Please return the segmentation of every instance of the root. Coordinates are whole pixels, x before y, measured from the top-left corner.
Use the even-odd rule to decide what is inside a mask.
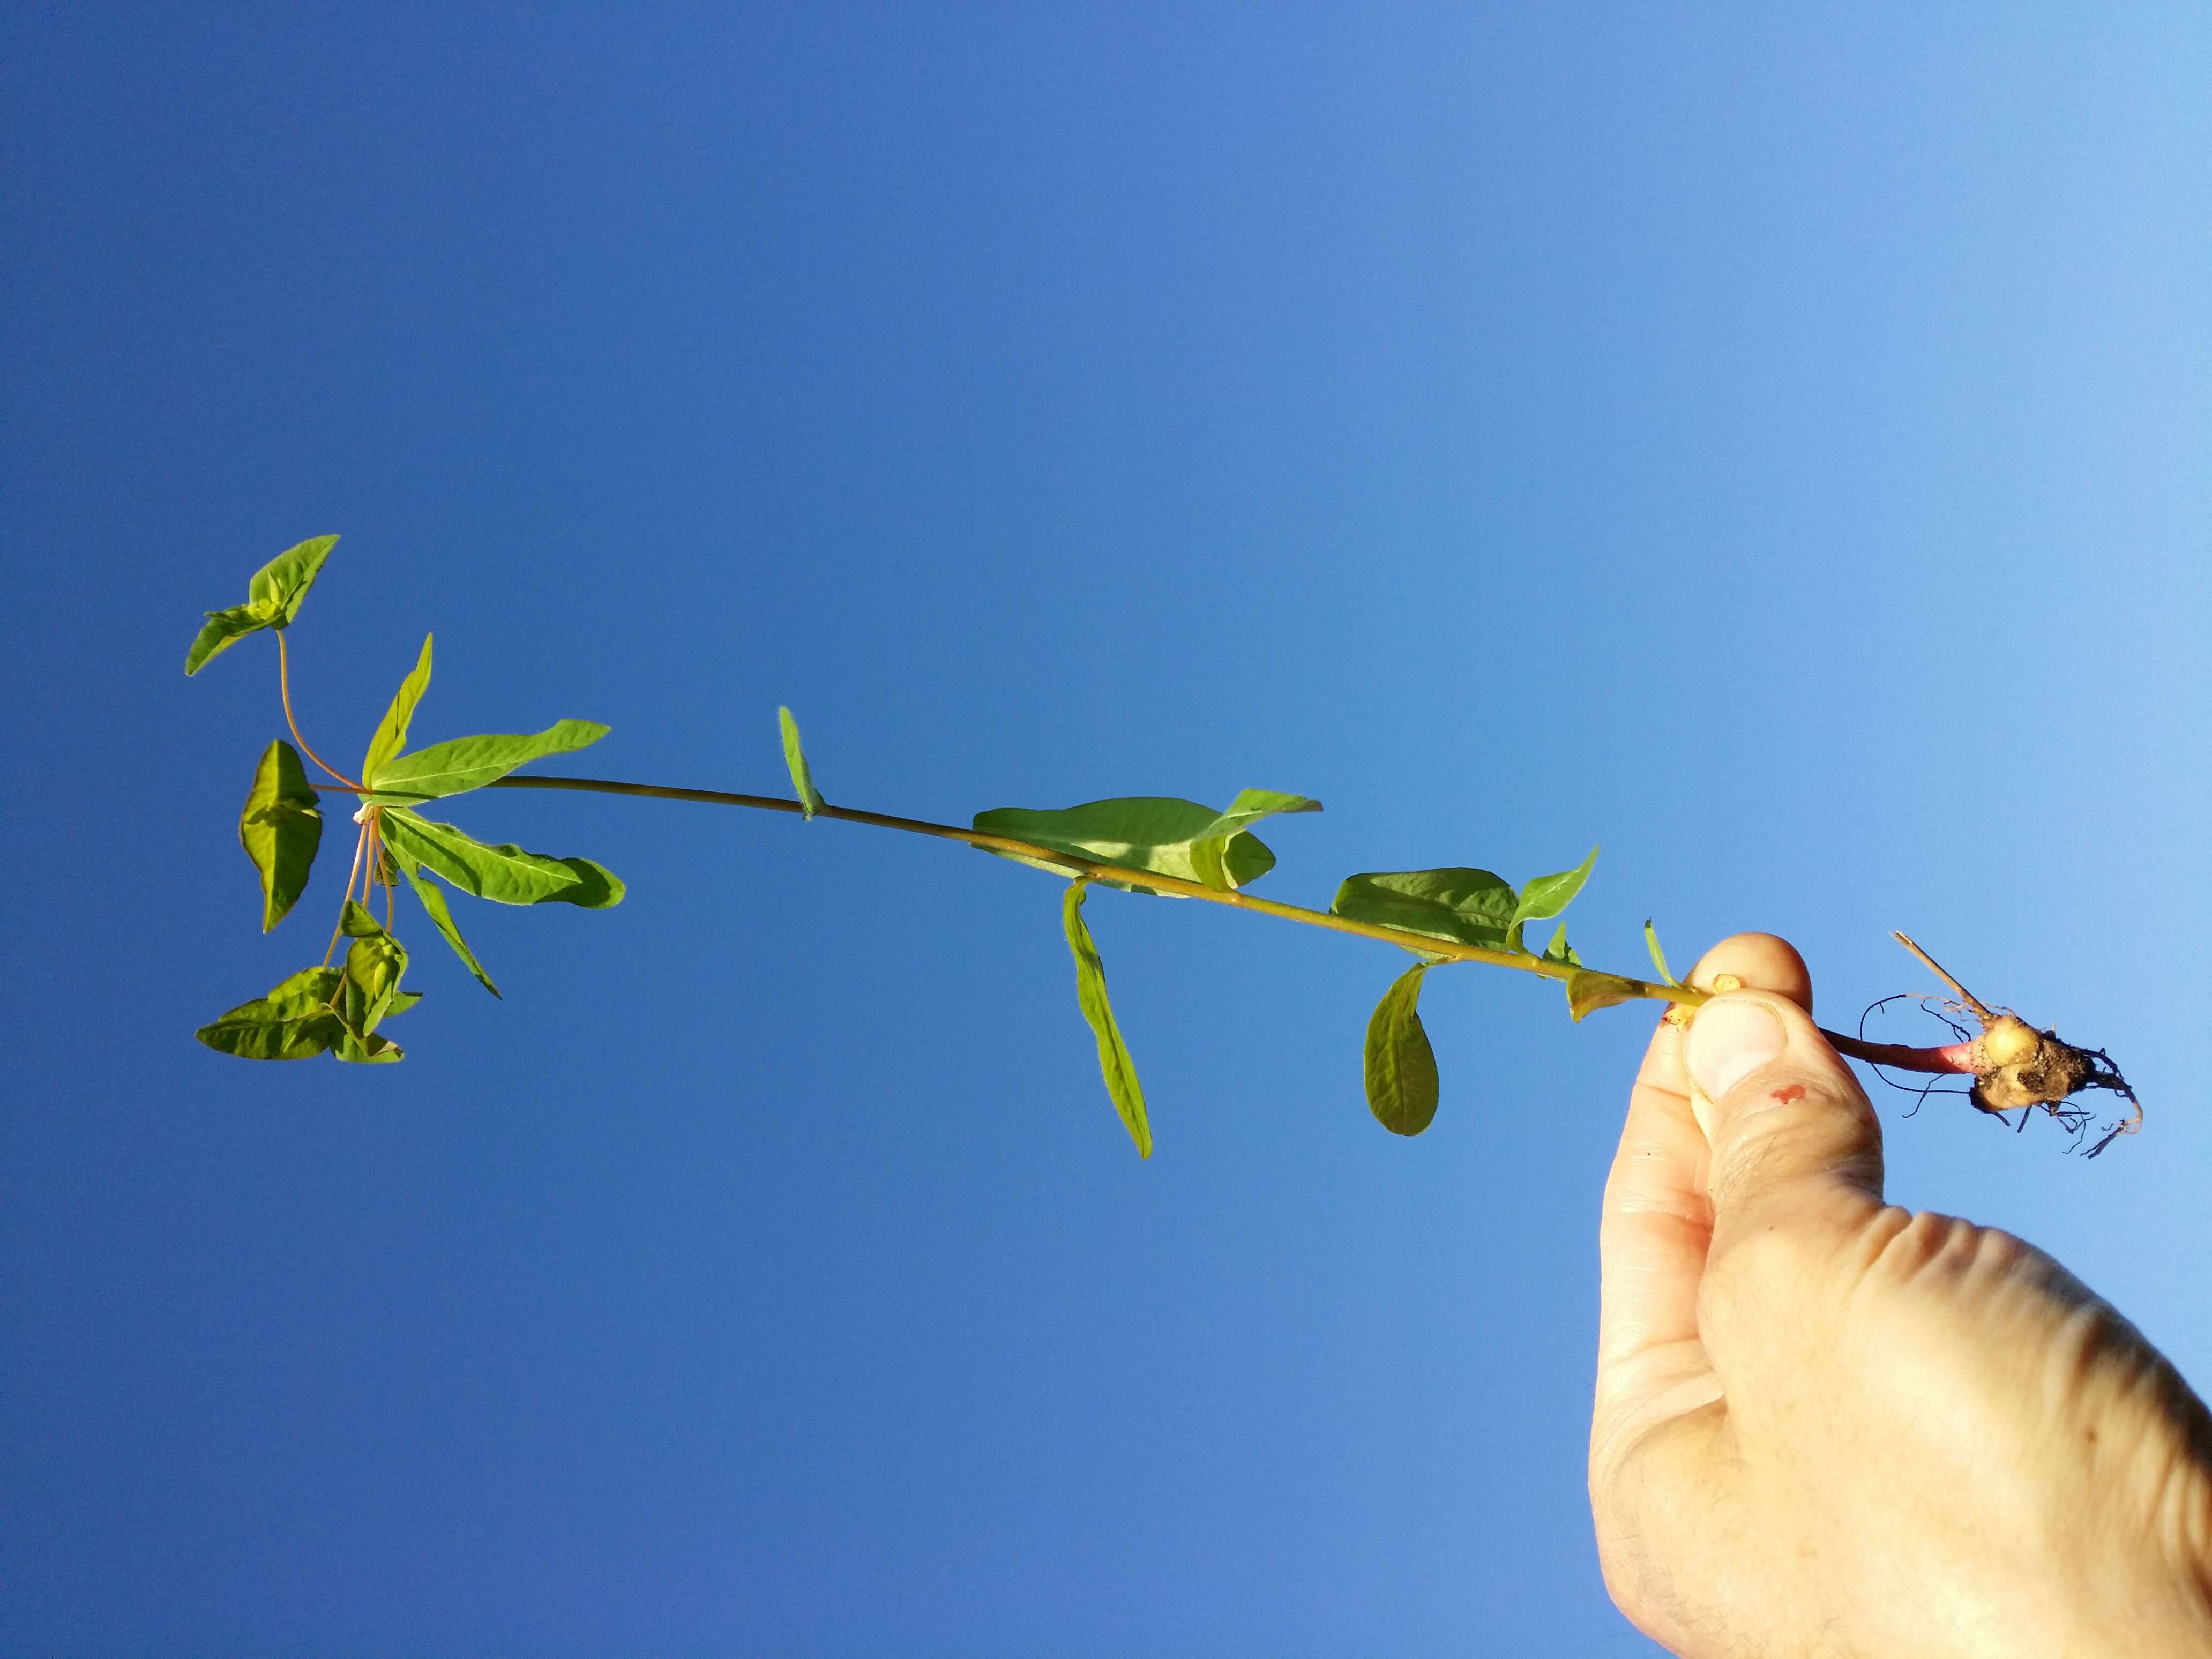
[[[2087,1091],[2100,1090],[2119,1095],[2130,1109],[2083,1155],[2094,1158],[2121,1136],[2138,1132],[2144,1115],[2138,1099],[2107,1054],[2069,1044],[2051,1030],[2038,1030],[2008,1010],[1992,1007],[1975,997],[1912,940],[1899,932],[1895,937],[1949,988],[1956,1000],[1942,1006],[1980,1024],[1979,1034],[1956,1044],[1917,1048],[1829,1036],[1839,1051],[1875,1065],[1925,1073],[1967,1075],[1973,1080],[1966,1093],[1977,1109],[1997,1117],[2018,1109],[2022,1126],[2035,1109],[2044,1110],[2079,1139],[2097,1114],[2072,1099]],[[1962,1038],[1966,1028],[1938,1012]],[[1927,1088],[1912,1091],[1925,1098]]]

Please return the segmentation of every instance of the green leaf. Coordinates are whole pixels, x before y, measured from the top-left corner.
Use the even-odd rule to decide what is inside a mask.
[[[609,727],[592,721],[564,720],[535,734],[486,734],[448,740],[411,753],[397,754],[361,780],[374,792],[374,800],[411,803],[449,796],[482,787],[529,762],[552,754],[571,752],[590,745],[607,734]]]
[[[343,906],[338,930],[346,936],[357,939],[374,937],[383,933],[385,930],[374,919],[372,914],[359,902],[348,898]]]
[[[324,1053],[348,1035],[336,1015],[326,1013],[281,1021],[240,1017],[256,1006],[250,1003],[196,1030],[196,1038],[210,1048],[245,1060],[287,1060],[311,1058]]]
[[[1396,1134],[1413,1137],[1425,1131],[1433,1121],[1439,1098],[1439,1076],[1433,1051],[1418,1012],[1418,999],[1427,964],[1410,968],[1394,982],[1381,1000],[1368,1025],[1364,1049],[1364,1085],[1370,1112],[1385,1128]]]
[[[289,744],[276,738],[264,751],[240,820],[240,842],[258,871],[264,896],[264,933],[270,931],[290,911],[303,890],[319,845],[322,823],[316,795],[307,782],[300,757]]]
[[[265,628],[281,629],[290,624],[337,537],[313,538],[289,549],[258,571],[250,580],[248,603],[206,614],[207,619],[188,651],[185,671],[189,677],[237,639]]]
[[[319,1011],[331,1006],[343,972],[337,968],[319,966],[297,972],[274,987],[264,1000],[288,1017]]]
[[[1218,812],[1200,804],[1176,798],[1116,798],[1058,810],[996,809],[976,815],[974,829],[1123,868],[1156,872],[1226,890],[1246,885],[1273,867],[1273,853],[1243,826],[1276,813],[1320,810],[1319,804],[1300,797],[1246,789],[1228,812]],[[1034,864],[1018,854],[1000,854]]]
[[[331,1047],[332,1056],[340,1061],[368,1064],[395,1063],[404,1059],[404,1051],[381,1034],[371,1034],[364,1039],[356,1039],[351,1033],[343,1031]]]
[[[797,799],[801,805],[803,818],[811,820],[826,804],[813,782],[809,765],[803,751],[799,728],[792,711],[787,707],[779,707],[779,723],[784,755]]]
[[[1542,955],[1542,960],[1565,963],[1577,967],[1582,966],[1579,956],[1568,943],[1565,925],[1562,921],[1557,928],[1551,942]]]
[[[427,635],[416,665],[403,681],[374,736],[363,762],[362,776],[364,783],[379,775],[404,748],[411,716],[430,682],[433,637]]]
[[[1633,1000],[1638,994],[1635,981],[1613,975],[1586,969],[1571,974],[1565,983],[1571,1020],[1578,1023],[1590,1012]]]
[[[398,941],[370,921],[370,931],[357,934],[346,957],[344,981],[339,994],[338,1015],[347,1031],[358,1042],[366,1042],[383,1018],[395,1012],[403,1012],[399,986],[408,962],[408,954]],[[348,904],[348,921],[368,919],[358,905]]]
[[[1668,985],[1679,985],[1680,981],[1672,975],[1656,935],[1652,921],[1648,917],[1644,925],[1644,934],[1650,958],[1662,981]]]
[[[1080,911],[1086,897],[1087,880],[1079,878],[1071,883],[1063,902],[1063,927],[1076,965],[1079,1005],[1095,1036],[1101,1073],[1114,1105],[1143,1159],[1151,1157],[1152,1144],[1143,1094],[1133,1059],[1121,1036],[1109,1000],[1103,964]]]
[[[288,550],[257,572],[249,583],[249,605],[274,628],[286,628],[295,617],[338,537],[332,535],[309,538]]]
[[[195,1033],[199,1042],[220,1052],[253,1060],[292,1060],[309,1058],[325,1052],[345,1035],[343,1025],[329,1007],[341,984],[341,969],[319,967],[303,970],[283,980],[265,996],[234,1008]]]
[[[432,924],[477,981],[495,997],[502,995],[487,971],[483,968],[453,921],[444,893],[435,882],[422,875],[410,862],[395,860],[415,891]]]
[[[188,650],[185,671],[188,677],[197,673],[202,666],[238,639],[270,625],[249,607],[241,605],[205,613],[206,619]]]
[[[1295,794],[1249,788],[1240,792],[1227,811],[1220,815],[1192,843],[1191,861],[1201,881],[1216,890],[1231,891],[1272,867],[1273,857],[1269,852],[1267,865],[1246,876],[1238,875],[1241,866],[1234,849],[1240,837],[1256,847],[1261,845],[1245,832],[1250,824],[1276,815],[1321,811],[1323,808],[1320,801]]]
[[[1573,870],[1533,878],[1527,885],[1511,918],[1513,921],[1550,919],[1558,916],[1577,896],[1589,877],[1599,851],[1595,846],[1583,862]]]
[[[381,813],[382,831],[398,860],[428,868],[465,892],[492,902],[520,905],[557,901],[586,908],[605,908],[621,902],[625,890],[620,879],[594,861],[580,858],[558,859],[529,852],[512,844],[481,844],[454,826],[422,818],[406,808],[386,807]]]
[[[1507,931],[1516,915],[1516,896],[1510,884],[1492,872],[1466,867],[1447,867],[1424,871],[1355,874],[1343,882],[1331,906],[1333,913],[1356,920],[1491,950],[1508,949]]]

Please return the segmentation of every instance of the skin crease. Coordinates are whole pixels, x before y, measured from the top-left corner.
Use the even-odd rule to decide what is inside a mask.
[[[1809,978],[1796,951],[1772,935],[1739,934],[1708,952],[1691,977],[1701,988],[1730,972],[1747,988],[1706,1006],[1757,1004],[1723,1013],[1698,1038],[1662,1022],[1640,1071],[1606,1194],[1601,1237],[1603,1287],[1589,1479],[1601,1565],[1612,1597],[1638,1628],[1690,1659],[1932,1659],[2212,1656],[2212,1416],[2145,1339],[2051,1259],[2002,1231],[1883,1205],[1881,1128],[1856,1079],[1813,1027]],[[1712,1102],[1692,1083],[1687,1060],[1711,1077],[1730,1019],[1787,1045]]]

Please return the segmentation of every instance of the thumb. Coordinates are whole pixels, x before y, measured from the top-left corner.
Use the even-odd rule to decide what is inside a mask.
[[[1684,1061],[1692,1085],[1692,1107],[1711,1147],[1708,1185],[1714,1217],[1713,1249],[1719,1251],[1728,1238],[1790,1221],[1854,1222],[1881,1203],[1883,1177],[1881,1127],[1858,1082],[1803,1010],[1786,997],[1745,990],[1717,996],[1697,1010],[1684,1045]]]

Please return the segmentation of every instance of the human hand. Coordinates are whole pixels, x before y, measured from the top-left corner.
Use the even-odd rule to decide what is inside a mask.
[[[1638,1627],[1686,1656],[2212,1656],[2212,1415],[2140,1334],[2048,1256],[2002,1231],[1883,1205],[1881,1128],[1856,1080],[1812,1024],[1810,981],[1796,950],[1773,936],[1747,933],[1717,945],[1692,976],[1702,988],[1730,973],[1747,988],[1705,1003],[1688,1029],[1662,1023],[1641,1068],[1603,1204],[1601,1328],[1589,1474],[1601,1561],[1612,1596]]]

